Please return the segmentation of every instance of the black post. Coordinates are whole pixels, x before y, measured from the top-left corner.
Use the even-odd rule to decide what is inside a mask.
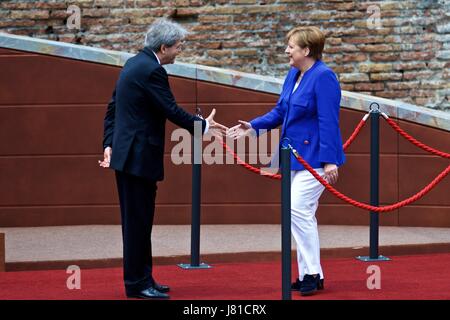
[[[282,177],[281,186],[282,218],[281,216],[282,228],[282,300],[291,300],[291,223],[291,162],[291,150],[286,147],[281,147],[281,171]]]
[[[201,142],[198,138],[194,136],[193,142],[192,165],[192,210],[191,233],[191,266],[198,267],[200,262],[200,217],[201,195],[201,150],[200,146]]]
[[[380,156],[379,149],[379,118],[381,114],[378,103],[375,102],[370,105],[371,132],[370,143],[370,205],[378,207],[379,205],[379,160]],[[367,262],[372,261],[389,261],[389,258],[381,255],[379,255],[379,212],[370,211],[370,231],[369,240],[370,244],[369,251],[369,256],[358,256],[357,259]],[[377,108],[371,108],[374,104]]]
[[[201,132],[202,128],[200,120],[195,124],[192,148],[192,202],[191,233],[191,264],[177,264],[184,269],[200,269],[210,268],[212,267],[205,263],[200,263],[200,226],[201,204],[201,171],[202,149],[202,136]]]
[[[370,173],[370,204],[373,206],[379,206],[379,118],[380,114],[379,110],[373,109],[370,115],[371,119],[371,144]],[[378,259],[379,255],[378,251],[379,241],[379,213],[371,211],[370,214],[370,259]]]

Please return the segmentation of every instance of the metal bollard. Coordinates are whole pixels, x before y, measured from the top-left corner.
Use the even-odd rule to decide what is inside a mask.
[[[191,267],[198,267],[200,263],[200,221],[201,199],[201,164],[196,161],[192,165],[192,210],[191,233]],[[199,142],[194,140],[198,138],[194,138],[193,149],[195,154],[199,152],[197,150]]]
[[[291,300],[291,226],[291,150],[284,146],[281,149],[281,172],[282,176],[281,187],[281,210],[282,215],[281,219],[282,227],[282,300]]]
[[[371,145],[370,149],[371,153],[370,162],[370,204],[373,206],[379,206],[379,118],[380,114],[379,110],[375,110],[370,114],[371,122]],[[370,259],[378,259],[379,234],[379,213],[370,211]]]
[[[381,114],[377,103],[372,103],[370,107],[371,135],[370,139],[371,143],[370,152],[370,204],[373,206],[379,206],[379,159],[380,155],[379,150],[379,118]],[[370,230],[369,241],[370,243],[369,256],[359,256],[358,259],[364,261],[386,261],[390,259],[379,254],[378,250],[379,248],[379,213],[371,211],[370,214]],[[377,109],[372,109],[372,105],[376,105]]]
[[[194,133],[194,137],[192,147],[192,203],[191,234],[191,264],[179,264],[177,265],[184,269],[207,269],[212,267],[205,263],[200,263],[200,226],[201,204],[201,179],[202,139],[202,135],[198,133]]]

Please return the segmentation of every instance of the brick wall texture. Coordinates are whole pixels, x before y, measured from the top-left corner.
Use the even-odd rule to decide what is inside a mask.
[[[149,24],[157,17],[169,17],[183,25],[191,32],[179,61],[201,64],[272,76],[283,77],[289,68],[284,51],[286,43],[284,37],[291,28],[300,25],[316,25],[326,32],[327,40],[323,60],[332,67],[339,76],[343,90],[355,91],[407,102],[450,112],[450,0],[382,1],[296,0],[120,0],[35,1],[15,0],[11,1],[0,1],[0,31],[109,49],[137,52],[142,46],[145,32]],[[69,29],[67,21],[74,17],[72,12],[66,12],[71,4],[80,8],[80,29]]]

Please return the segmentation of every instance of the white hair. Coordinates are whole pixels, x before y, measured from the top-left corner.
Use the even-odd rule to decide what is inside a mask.
[[[153,23],[149,28],[146,34],[145,39],[145,47],[147,47],[153,51],[158,52],[163,44],[169,47],[174,45],[178,41],[183,40],[188,33],[188,31],[180,25],[165,18],[160,18]]]

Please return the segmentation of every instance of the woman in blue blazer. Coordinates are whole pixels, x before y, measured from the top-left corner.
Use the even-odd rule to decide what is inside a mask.
[[[269,112],[249,122],[239,121],[239,125],[229,129],[228,136],[237,138],[248,135],[255,130],[257,134],[261,130],[270,130],[282,125],[281,139],[288,138],[291,144],[308,163],[323,177],[330,183],[336,183],[338,176],[338,167],[344,163],[345,159],[339,125],[339,116],[341,93],[339,82],[335,74],[321,59],[325,41],[325,35],[317,27],[296,27],[287,34],[288,45],[285,51],[289,58],[290,69],[286,77],[281,94],[276,106]],[[297,247],[297,253],[299,278],[292,284],[293,289],[298,289],[302,295],[310,295],[319,289],[323,289],[323,273],[320,263],[320,247],[315,213],[318,205],[318,200],[325,188],[292,156],[291,170],[291,209],[292,231]]]

